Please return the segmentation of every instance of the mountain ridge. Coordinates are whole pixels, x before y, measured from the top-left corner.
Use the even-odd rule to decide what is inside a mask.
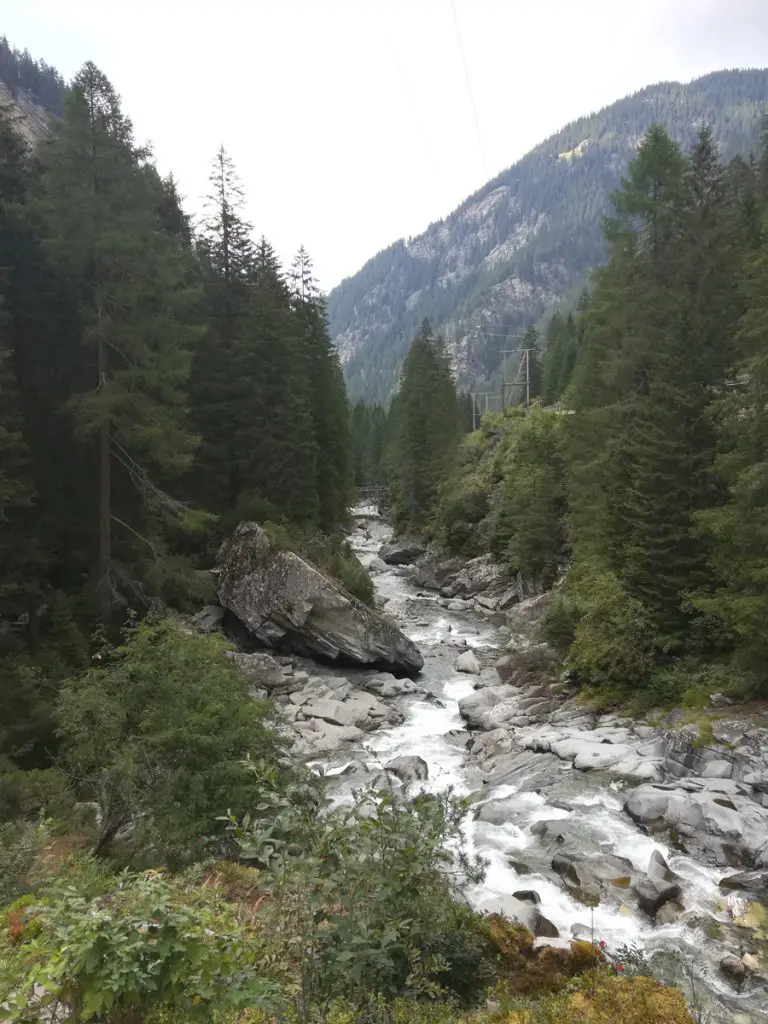
[[[328,310],[332,334],[340,350],[352,398],[386,400],[396,385],[400,364],[419,322],[426,316],[444,335],[460,381],[465,385],[487,379],[498,363],[500,351],[510,339],[577,292],[591,268],[603,261],[602,215],[608,211],[608,200],[642,137],[654,121],[662,124],[678,142],[687,147],[702,124],[710,122],[724,157],[747,152],[757,139],[760,117],[768,100],[768,69],[734,69],[714,72],[686,83],[671,81],[653,84],[567,124],[462,201],[453,211],[415,236],[400,238],[378,253],[328,294]]]

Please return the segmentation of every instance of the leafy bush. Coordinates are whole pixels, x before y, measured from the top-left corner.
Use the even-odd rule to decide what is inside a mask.
[[[36,903],[24,909],[34,928],[27,926],[6,947],[0,972],[0,1004],[7,1005],[6,1018],[11,1022],[45,1018],[64,1008],[77,1020],[127,1021],[142,1020],[153,1009],[168,1003],[192,1017],[211,1020],[215,1011],[239,1007],[274,1007],[280,993],[276,986],[260,976],[254,965],[259,945],[214,890],[192,889],[152,871],[141,875],[122,874],[107,893],[88,899],[71,885],[57,883],[45,889]]]
[[[487,981],[490,940],[481,919],[458,901],[460,878],[479,881],[482,866],[465,855],[461,827],[467,806],[448,793],[439,796],[421,795],[409,803],[395,802],[389,794],[359,793],[354,806],[321,814],[322,799],[317,793],[315,806],[303,791],[295,801],[290,793],[273,792],[256,808],[264,817],[235,827],[243,857],[264,866],[260,882],[271,896],[264,909],[280,960],[289,965],[288,975],[299,979],[295,1001],[303,1019],[312,1000],[343,997],[361,1009],[373,995],[391,998],[406,994],[434,998],[445,989],[468,1001]]]
[[[65,774],[54,768],[23,771],[6,758],[0,758],[0,821],[28,820],[42,815],[61,821],[71,816],[74,803],[74,795],[69,781]]]
[[[35,861],[47,833],[44,824],[34,825],[30,823],[8,824],[0,825],[0,907],[7,905],[30,890]]]
[[[628,594],[613,573],[590,565],[580,565],[575,579],[568,582],[569,592],[575,599],[579,614],[569,660],[580,675],[592,685],[616,692],[632,690],[645,685],[655,667],[657,653],[662,640],[657,634],[650,615],[639,601]]]
[[[216,818],[231,809],[242,815],[259,800],[259,777],[245,761],[275,763],[283,750],[283,742],[270,725],[271,707],[250,697],[247,683],[224,653],[225,646],[219,637],[192,635],[170,622],[147,622],[126,628],[123,645],[103,652],[101,665],[62,685],[56,713],[67,767],[78,783],[79,797],[100,806],[100,820],[93,850],[101,855],[110,851],[118,834],[130,829],[129,855],[146,863],[183,863],[209,856],[211,849],[226,850],[228,840]]]

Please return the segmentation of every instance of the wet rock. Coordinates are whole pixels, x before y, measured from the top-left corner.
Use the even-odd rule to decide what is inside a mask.
[[[404,755],[394,759],[386,764],[386,770],[394,775],[406,784],[415,781],[422,781],[428,779],[428,766],[426,761],[422,758],[416,755]]]
[[[743,983],[747,975],[747,969],[736,954],[728,954],[721,959],[719,966],[721,972],[732,980],[739,986]]]
[[[388,565],[400,565],[411,564],[426,552],[426,543],[420,537],[406,536],[394,541],[383,545],[378,552],[378,557]]]
[[[473,728],[478,728],[485,711],[509,697],[515,692],[513,688],[504,686],[496,686],[494,687],[485,687],[461,699],[458,703],[460,715]]]
[[[534,905],[538,905],[541,903],[541,899],[538,893],[533,890],[521,890],[512,894],[514,898],[522,902],[530,903]]]
[[[721,888],[731,891],[740,891],[758,894],[763,894],[768,896],[768,872],[753,872],[739,872],[728,876],[722,879],[719,884]]]
[[[707,762],[704,766],[701,774],[703,778],[730,778],[733,768],[731,761],[727,760],[716,760]]]
[[[663,856],[658,850],[654,850],[651,855],[647,872],[648,877],[653,881],[664,882],[673,882],[676,878],[674,872],[672,872],[667,862]]]
[[[221,626],[222,621],[225,615],[225,609],[219,605],[206,605],[190,619],[190,623],[194,629],[202,633],[211,633],[218,630]]]
[[[685,911],[683,905],[677,901],[671,901],[660,908],[657,912],[654,919],[655,924],[661,926],[674,924],[678,921]]]
[[[558,938],[560,934],[558,928],[547,918],[538,911],[535,916],[533,927],[533,933],[536,938]]]
[[[761,973],[762,967],[760,960],[752,954],[747,953],[742,956],[741,962],[748,974],[757,974]]]
[[[454,665],[455,671],[470,674],[479,675],[481,671],[481,666],[474,652],[467,650],[457,658]]]
[[[340,658],[363,664],[386,663],[404,674],[414,674],[422,669],[423,660],[417,648],[393,623],[348,594],[311,564],[292,552],[275,550],[264,532],[256,523],[240,523],[224,552],[218,579],[219,602],[232,612],[256,639],[267,646],[291,646],[294,651],[336,660]]]
[[[473,597],[482,593],[486,596],[495,596],[499,598],[511,588],[512,580],[507,569],[494,561],[491,555],[482,555],[468,561],[450,583],[445,584],[440,591],[447,597]],[[510,603],[518,598],[516,589],[514,596],[508,597]]]
[[[671,882],[649,878],[637,884],[633,887],[639,907],[653,920],[656,916],[657,912],[666,904],[678,899],[681,894],[680,886],[673,882]]]
[[[370,561],[367,566],[369,573],[378,574],[387,570],[387,564],[381,559],[377,557]]]

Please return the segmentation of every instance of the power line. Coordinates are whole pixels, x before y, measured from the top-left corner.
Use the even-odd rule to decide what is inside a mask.
[[[489,171],[481,134],[474,97],[462,40],[460,28],[455,7],[455,0],[451,0],[451,7],[457,38],[460,53],[475,126],[480,154],[486,178],[490,177]]]

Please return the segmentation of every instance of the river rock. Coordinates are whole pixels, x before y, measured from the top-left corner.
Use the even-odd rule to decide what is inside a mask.
[[[481,666],[476,656],[473,651],[469,650],[459,656],[454,663],[454,669],[458,672],[475,675],[479,675],[481,671]]]
[[[758,894],[762,894],[768,897],[768,872],[756,872],[739,872],[728,876],[722,879],[719,884],[721,888],[732,891],[740,891]]]
[[[653,881],[662,882],[670,882],[674,881],[676,877],[670,868],[666,860],[658,850],[654,850],[651,855],[647,872],[648,877]]]
[[[364,736],[361,730],[353,726],[342,726],[333,724],[318,718],[314,718],[304,721],[296,722],[293,727],[299,732],[299,740],[296,746],[297,753],[310,754],[327,753],[341,749],[348,745],[358,743]]]
[[[411,564],[426,551],[426,544],[421,538],[413,536],[405,536],[381,546],[377,557],[388,565],[402,565]]]
[[[428,764],[424,759],[416,755],[404,755],[394,759],[386,764],[386,770],[390,772],[406,784],[415,781],[422,781],[428,779]]]
[[[726,695],[720,692],[716,692],[709,695],[709,699],[710,705],[715,708],[724,708],[733,705],[733,700]]]
[[[747,969],[736,954],[728,954],[721,959],[719,966],[721,972],[733,980],[740,987],[747,975]]]
[[[228,651],[227,655],[239,670],[247,679],[251,685],[272,691],[287,685],[294,686],[293,679],[287,678],[274,658],[265,653],[258,652],[248,653]]]
[[[381,559],[377,557],[371,560],[368,564],[367,568],[370,573],[378,574],[387,570],[387,564]]]
[[[335,660],[345,659],[364,665],[379,664],[391,666],[402,674],[414,674],[422,670],[423,660],[417,648],[392,622],[348,594],[311,564],[292,552],[274,549],[263,530],[256,523],[240,523],[224,553],[218,581],[218,594],[221,604],[232,612],[256,639],[267,646],[290,646],[297,652]]]
[[[651,919],[655,918],[658,911],[666,904],[678,899],[681,894],[680,886],[675,883],[647,878],[634,886],[634,891],[639,906]]]

